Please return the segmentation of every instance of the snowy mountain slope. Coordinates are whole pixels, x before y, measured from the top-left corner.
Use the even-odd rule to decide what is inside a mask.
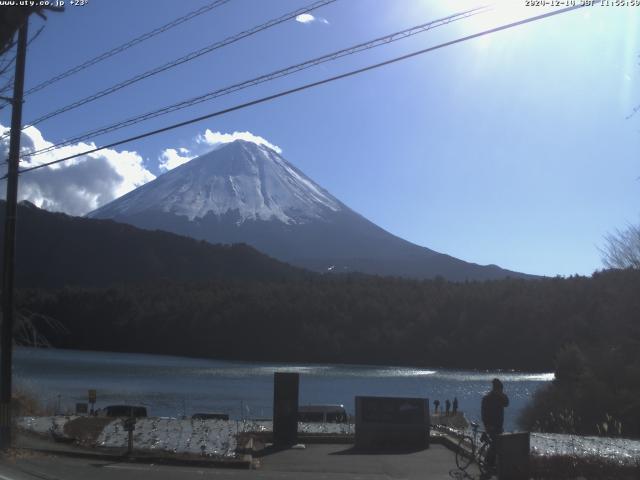
[[[165,174],[125,196],[89,214],[90,217],[133,215],[143,212],[157,210],[187,217],[190,221],[211,214],[219,216],[231,211],[237,211],[239,224],[249,220],[278,220],[286,224],[304,223],[313,219],[322,218],[326,213],[339,211],[344,207],[333,197],[268,147],[241,140],[236,140]]]
[[[313,270],[338,272],[353,271],[374,274],[429,278],[439,275],[452,280],[501,278],[507,276],[523,277],[527,275],[501,269],[496,266],[482,266],[457,259],[408,242],[384,230],[350,209],[268,147],[241,140],[236,140],[178,167],[122,197],[90,213],[88,217],[112,219],[144,228],[164,230],[215,243],[246,243],[278,259]]]

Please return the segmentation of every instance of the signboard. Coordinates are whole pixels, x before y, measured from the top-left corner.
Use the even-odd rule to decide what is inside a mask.
[[[274,377],[273,432],[274,444],[283,446],[295,444],[297,440],[299,373],[293,373],[275,372]]]
[[[370,423],[381,423],[412,424],[418,422],[424,422],[424,399],[408,398],[378,397],[361,397],[362,421]]]
[[[96,403],[96,397],[97,399],[96,390],[94,389],[89,389],[88,392],[88,402],[94,404]]]
[[[136,421],[135,417],[130,417],[123,420],[123,427],[125,431],[130,432],[134,431],[135,429]]]
[[[355,444],[356,448],[368,450],[400,450],[428,448],[430,423],[428,399],[418,398],[392,397],[366,397],[356,396],[356,433]]]

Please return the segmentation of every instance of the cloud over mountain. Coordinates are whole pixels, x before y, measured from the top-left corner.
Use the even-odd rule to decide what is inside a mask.
[[[282,149],[262,137],[247,131],[242,132],[224,133],[207,129],[202,133],[197,135],[190,147],[167,148],[162,151],[158,159],[159,163],[159,169],[164,173],[184,164],[204,153],[212,151],[236,140],[242,140],[268,147],[281,155]]]
[[[210,152],[226,144],[239,140],[244,140],[259,145],[266,146],[281,155],[282,149],[278,146],[273,144],[264,138],[247,131],[240,132],[226,133],[206,129],[204,133],[198,134],[190,147],[171,148],[167,148],[161,152],[159,159],[159,168],[162,172],[166,172],[186,163],[204,153]]]
[[[157,178],[147,167],[142,156],[134,150],[124,150],[106,149],[99,152],[83,156],[21,175],[19,183],[19,201],[27,200],[44,209],[76,215],[83,215],[102,206],[152,180]],[[281,154],[282,149],[264,138],[247,131],[227,133],[207,129],[196,136],[191,147],[165,148],[158,157],[158,169],[164,173],[190,161],[204,151],[209,151],[239,139],[266,146]],[[26,158],[21,161],[21,167],[26,168],[85,151],[96,147],[95,143],[77,143],[35,156]],[[22,154],[51,147],[53,143],[45,139],[41,131],[35,127],[28,127],[22,132],[21,145]],[[8,157],[9,137],[0,140],[0,155],[4,158]],[[3,199],[6,195],[6,181],[1,181],[0,186],[0,195]],[[0,134],[8,131],[8,127],[0,124]],[[6,165],[0,166],[0,175],[6,174]]]
[[[42,208],[53,211],[59,211],[74,215],[82,215],[129,192],[154,179],[155,175],[146,168],[142,157],[135,151],[107,149],[23,174],[19,181],[19,201],[27,200]],[[94,143],[78,143],[22,160],[21,167],[26,168],[95,148]],[[52,145],[36,127],[28,127],[22,133],[21,144],[23,156],[27,152],[44,149]],[[9,137],[0,140],[0,157],[7,158],[9,149]],[[6,196],[6,181],[0,182],[0,195]],[[0,132],[4,133],[9,129],[0,123]],[[6,173],[6,164],[2,162],[1,174]]]
[[[273,144],[264,138],[247,131],[241,132],[236,131],[230,134],[226,133],[222,133],[218,131],[214,132],[209,129],[207,129],[204,133],[198,136],[196,140],[199,143],[207,145],[211,147],[218,147],[224,144],[233,142],[236,140],[243,140],[257,144],[267,146],[279,154],[282,154],[282,149],[278,146]]]

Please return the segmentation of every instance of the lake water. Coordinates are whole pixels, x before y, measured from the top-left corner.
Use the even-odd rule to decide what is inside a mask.
[[[442,402],[457,396],[461,409],[470,420],[480,419],[480,398],[490,387],[490,380],[497,376],[504,382],[511,404],[505,411],[505,430],[515,430],[518,413],[530,400],[535,391],[553,379],[553,374],[546,373],[480,372],[455,370],[353,365],[260,363],[187,358],[170,356],[48,349],[16,348],[14,352],[14,386],[36,393],[44,405],[62,410],[73,409],[76,402],[87,402],[87,389],[97,389],[97,407],[121,403],[146,405],[149,415],[174,417],[200,412],[225,412],[232,418],[266,418],[271,416],[274,372],[300,372],[300,404],[344,404],[347,411],[354,414],[354,396],[361,395],[424,397]]]

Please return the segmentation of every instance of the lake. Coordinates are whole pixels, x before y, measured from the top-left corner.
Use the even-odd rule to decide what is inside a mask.
[[[502,380],[512,405],[505,410],[505,430],[515,430],[518,413],[530,400],[535,391],[553,379],[550,373],[485,372],[404,367],[327,364],[292,364],[227,361],[156,355],[27,348],[20,347],[14,350],[14,386],[36,393],[44,405],[63,411],[74,408],[75,402],[87,402],[87,389],[97,389],[97,407],[120,403],[146,405],[149,415],[174,417],[201,412],[225,412],[232,418],[267,418],[271,416],[274,372],[300,372],[300,404],[344,404],[348,412],[354,413],[354,395],[364,395],[424,397],[442,402],[457,396],[461,410],[471,421],[480,419],[480,398],[490,387],[490,380],[497,376]]]

